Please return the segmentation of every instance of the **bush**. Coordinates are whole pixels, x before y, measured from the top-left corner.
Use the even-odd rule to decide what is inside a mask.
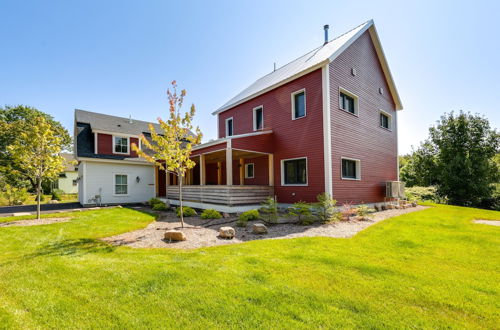
[[[326,193],[321,194],[317,195],[318,202],[314,204],[313,209],[314,213],[319,219],[321,221],[326,223],[331,222],[335,222],[339,221],[339,212],[336,208],[337,201],[334,199],[332,199],[330,195]]]
[[[278,206],[276,202],[273,198],[269,197],[262,204],[261,202],[261,207],[259,210],[263,215],[262,217],[265,222],[270,223],[277,223],[278,219]]]
[[[64,193],[65,192],[59,189],[55,189],[52,191],[52,195],[51,199],[54,200],[60,201],[62,200],[62,196]]]
[[[164,211],[168,210],[168,208],[166,204],[160,201],[158,204],[158,202],[153,204],[152,209],[152,210],[157,211]]]
[[[156,198],[151,198],[148,203],[152,208],[153,208],[155,204],[164,204],[160,199]]]
[[[255,210],[249,210],[244,212],[240,214],[237,221],[237,225],[240,227],[245,227],[250,220],[256,220],[260,219],[260,214],[258,210],[254,209]]]
[[[437,203],[442,202],[443,199],[438,196],[437,192],[437,188],[433,186],[426,187],[422,187],[417,186],[413,187],[405,188],[405,192],[406,198],[410,201],[430,201],[435,202]]]
[[[297,202],[292,205],[292,206],[288,208],[288,213],[286,214],[290,217],[294,217],[297,218],[298,223],[303,225],[307,225],[311,224],[315,222],[315,220],[312,214],[311,209],[312,206],[310,204],[303,202]]]
[[[29,197],[29,193],[28,193],[26,188],[17,188],[7,184],[5,184],[4,190],[1,194],[3,199],[7,201],[8,205],[20,205],[24,204]]]
[[[185,206],[183,206],[182,209],[183,213],[183,217],[189,217],[196,216],[197,214],[197,213],[193,208]],[[179,218],[180,216],[181,208],[179,207],[176,208],[176,213]]]
[[[371,213],[375,212],[375,210],[368,207],[369,206],[364,205],[360,205],[357,209],[356,207],[356,212],[357,216],[363,218],[363,219],[367,218],[368,214]]]
[[[222,217],[220,213],[217,211],[213,209],[205,209],[201,214],[201,218],[204,219],[219,219]]]
[[[344,221],[348,221],[350,216],[351,216],[355,214],[355,210],[352,205],[352,203],[344,203],[340,212],[340,219]]]

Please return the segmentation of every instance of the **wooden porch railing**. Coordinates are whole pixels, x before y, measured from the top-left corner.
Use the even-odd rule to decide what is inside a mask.
[[[196,185],[183,186],[183,201],[215,204],[232,206],[237,205],[259,204],[267,198],[273,196],[275,190],[270,186],[246,186],[206,185],[200,186]],[[178,186],[167,186],[167,198],[177,200],[179,199],[179,192]]]

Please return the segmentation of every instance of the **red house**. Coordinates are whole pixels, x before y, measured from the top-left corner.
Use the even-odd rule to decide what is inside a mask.
[[[195,147],[191,158],[198,164],[187,174],[184,195],[188,205],[204,208],[212,207],[227,211],[251,208],[270,195],[285,204],[299,201],[314,202],[318,193],[327,192],[340,202],[375,203],[384,201],[386,181],[398,181],[397,111],[403,108],[374,25],[371,20],[329,41],[328,26],[325,26],[325,43],[317,48],[256,81],[213,113],[217,117],[218,139]],[[177,204],[176,179],[157,173],[158,194]]]

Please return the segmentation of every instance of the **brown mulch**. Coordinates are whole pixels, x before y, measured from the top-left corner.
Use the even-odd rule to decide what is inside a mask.
[[[403,214],[423,210],[429,207],[418,206],[405,209],[395,209],[377,212],[371,215],[371,219],[367,221],[347,221],[334,224],[317,224],[305,226],[289,223],[290,219],[283,218],[280,222],[288,222],[284,224],[267,225],[268,233],[263,235],[252,234],[252,224],[260,221],[251,222],[244,228],[236,226],[237,217],[213,220],[208,222],[197,217],[185,218],[185,227],[182,229],[178,218],[172,212],[165,212],[161,214],[160,218],[143,229],[105,238],[103,240],[114,245],[123,245],[138,248],[169,248],[190,249],[213,246],[242,243],[247,241],[263,239],[283,239],[301,237],[311,237],[320,236],[324,237],[347,238],[351,237],[360,231],[382,220]],[[164,232],[169,229],[180,229],[186,236],[187,240],[179,242],[169,242],[164,239]],[[232,240],[218,238],[218,229],[222,226],[230,226],[236,229],[236,235]]]
[[[15,221],[0,223],[0,227],[15,227],[30,226],[45,225],[49,224],[67,222],[71,220],[71,218],[69,217],[63,217],[61,218],[43,218],[39,220],[35,219],[31,220],[23,220]]]

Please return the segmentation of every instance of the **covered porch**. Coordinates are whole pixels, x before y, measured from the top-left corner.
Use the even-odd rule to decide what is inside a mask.
[[[274,158],[271,152],[272,132],[260,132],[221,139],[194,147],[191,158],[197,165],[187,172],[183,184],[183,200],[187,206],[199,208],[212,208],[225,212],[238,212],[253,208],[269,197],[274,197]],[[159,197],[163,197],[172,204],[177,205],[179,200],[178,178],[172,174],[166,175],[157,170],[157,193]]]

